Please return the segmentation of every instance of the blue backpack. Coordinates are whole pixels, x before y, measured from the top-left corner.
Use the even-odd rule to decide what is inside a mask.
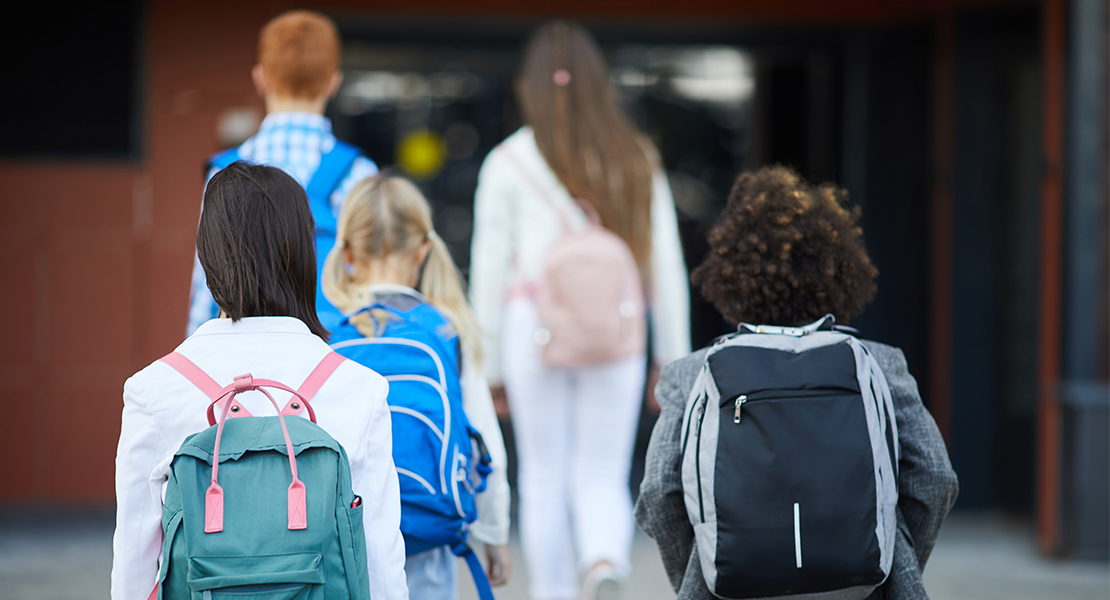
[[[408,556],[446,545],[468,562],[481,600],[493,600],[492,592],[479,560],[466,542],[469,527],[478,517],[474,496],[485,489],[491,459],[479,433],[471,426],[463,409],[459,372],[459,340],[449,322],[431,305],[423,302],[404,310],[378,303],[359,311],[384,311],[388,316],[380,337],[366,338],[346,319],[333,331],[332,348],[338,353],[383,375],[390,384],[388,402],[391,410],[394,460],[399,477],[402,509],[401,525]]]
[[[321,157],[320,163],[305,188],[315,223],[315,232],[317,271],[317,287],[316,308],[320,322],[327,330],[334,330],[343,318],[342,313],[325,298],[322,289],[323,268],[324,262],[336,241],[337,221],[329,199],[361,153],[356,147],[337,140],[332,149]],[[214,155],[209,160],[210,167],[221,169],[240,159],[239,148],[236,147]],[[218,311],[218,307],[213,303],[214,310]]]

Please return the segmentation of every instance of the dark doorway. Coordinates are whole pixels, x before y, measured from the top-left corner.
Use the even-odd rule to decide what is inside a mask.
[[[957,20],[955,193],[955,241],[952,427],[950,454],[961,481],[960,506],[967,508],[997,506],[1026,513],[1032,509],[1035,447],[1034,423],[1036,394],[1039,183],[1040,177],[1040,79],[1039,14],[1035,6],[968,13]]]

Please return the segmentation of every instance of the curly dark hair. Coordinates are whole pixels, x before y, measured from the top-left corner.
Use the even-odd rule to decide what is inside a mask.
[[[867,253],[858,223],[860,207],[846,208],[847,191],[830,184],[812,186],[792,170],[781,166],[772,166],[741,175],[734,185],[724,212],[709,234],[710,251],[704,261],[692,274],[692,282],[701,287],[701,292],[730,322],[792,326],[810,323],[831,312],[842,323],[859,314],[871,300],[876,290],[874,280],[878,273]]]

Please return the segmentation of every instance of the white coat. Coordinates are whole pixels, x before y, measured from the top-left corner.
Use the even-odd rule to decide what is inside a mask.
[[[563,233],[563,222],[544,195],[563,206],[563,214],[584,224],[586,218],[548,164],[537,146],[533,130],[526,125],[507,138],[487,156],[480,170],[475,198],[475,216],[470,265],[470,298],[482,335],[484,373],[492,385],[502,384],[502,334],[507,294],[515,288],[526,287],[540,280],[548,249]],[[648,299],[651,309],[654,360],[661,365],[690,353],[688,278],[680,241],[674,203],[665,172],[654,172],[651,206],[651,295]],[[528,177],[520,172],[521,163],[530,171]]]
[[[154,362],[127,380],[124,387],[124,407],[116,463],[117,525],[113,541],[112,600],[146,600],[154,585],[160,559],[162,499],[172,458],[186,437],[208,427],[206,412],[210,399],[183,376],[163,362]],[[349,360],[342,363],[312,399],[319,425],[343,446],[349,457],[354,492],[364,498],[364,520],[371,596],[377,600],[406,600],[408,595],[404,571],[405,553],[401,534],[399,485],[393,461],[390,414],[386,401],[389,384],[373,371]],[[275,380],[296,389],[330,349],[299,320],[291,317],[250,317],[235,323],[226,318],[207,321],[176,349],[218,383],[226,385],[236,376],[250,372],[255,377]],[[274,415],[272,404],[257,391],[236,396],[252,415]],[[274,398],[283,406],[290,394],[273,390]]]

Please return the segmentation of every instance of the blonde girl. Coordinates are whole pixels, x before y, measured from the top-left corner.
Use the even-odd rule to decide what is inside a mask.
[[[469,527],[470,537],[482,542],[486,549],[488,578],[493,585],[503,584],[509,576],[510,562],[507,547],[509,524],[509,490],[506,475],[506,453],[487,382],[478,369],[481,353],[478,327],[466,299],[463,282],[444,242],[434,231],[430,206],[415,185],[400,177],[371,176],[356,184],[343,203],[337,226],[337,242],[324,264],[323,289],[328,300],[350,317],[334,331],[332,341],[338,352],[375,369],[369,356],[353,349],[370,347],[345,345],[346,341],[380,337],[391,323],[418,309],[440,323],[435,333],[446,341],[447,356],[441,357],[448,377],[458,377],[447,386],[460,388],[464,413],[472,426],[481,434],[491,457],[493,471],[487,480],[487,489],[476,496],[478,520]],[[446,545],[408,556],[405,567],[411,597],[448,600],[456,598],[457,560]],[[404,440],[394,439],[394,455],[406,451]]]

